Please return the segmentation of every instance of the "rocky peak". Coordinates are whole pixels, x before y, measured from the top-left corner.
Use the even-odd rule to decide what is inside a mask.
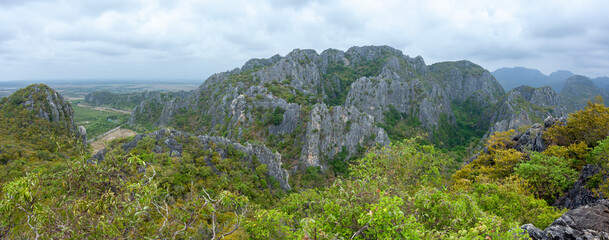
[[[450,97],[451,101],[464,101],[472,97],[476,98],[478,102],[483,101],[492,104],[498,102],[501,97],[505,94],[503,88],[488,71],[478,65],[463,59],[462,61],[450,62],[444,62],[433,64],[428,68],[433,75],[432,77],[442,85],[446,87],[448,96]]]
[[[62,97],[58,92],[44,84],[32,84],[25,88],[19,90],[8,97],[5,104],[11,104],[14,106],[18,106],[28,110],[38,117],[63,126],[72,133],[78,133],[77,129],[74,124],[72,105]]]
[[[259,68],[265,67],[274,64],[282,58],[280,55],[277,54],[267,59],[259,59],[257,58],[248,60],[242,67],[241,70],[244,71],[250,71]]]
[[[426,130],[430,139],[437,133],[446,135],[459,122],[474,122],[476,127],[486,129],[494,123],[504,121],[493,129],[505,130],[525,124],[542,121],[552,111],[562,115],[562,110],[558,109],[554,93],[545,89],[528,91],[524,89],[514,91],[511,97],[507,97],[502,87],[488,71],[469,61],[444,62],[427,66],[421,56],[411,58],[399,50],[386,46],[350,47],[346,52],[330,48],[318,54],[315,50],[295,49],[284,57],[276,55],[268,59],[253,59],[245,63],[242,68],[212,75],[195,91],[178,99],[144,102],[136,109],[128,124],[139,124],[154,119],[152,126],[172,126],[202,134],[219,135],[235,141],[254,141],[263,142],[272,148],[276,143],[268,139],[287,139],[281,145],[290,147],[289,154],[285,154],[294,166],[322,166],[345,146],[351,157],[359,145],[388,143],[387,126],[383,126],[385,115],[395,110],[394,116],[405,125],[417,125],[399,129],[407,134],[419,134]],[[405,137],[400,133],[394,133],[390,137]],[[350,126],[358,126],[364,129],[355,131]]]
[[[366,46],[360,47],[356,46],[348,49],[345,54],[351,61],[354,64],[373,61],[384,58],[388,56],[403,56],[403,53],[401,51],[388,46]]]

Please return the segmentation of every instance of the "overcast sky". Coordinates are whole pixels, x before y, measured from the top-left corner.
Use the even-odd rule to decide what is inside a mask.
[[[295,48],[315,50],[319,53],[328,48],[343,50],[355,45],[389,45],[412,57],[421,55],[428,65],[435,62],[468,59],[492,71],[500,67],[521,66],[538,69],[547,74],[555,70],[564,69],[592,77],[609,75],[609,0],[550,0],[546,1],[466,0],[413,1],[369,0],[308,1],[302,0],[226,0],[222,1],[168,0],[0,0],[0,80],[45,79],[205,79],[211,74],[239,67],[250,58],[267,58],[275,54],[285,55]]]

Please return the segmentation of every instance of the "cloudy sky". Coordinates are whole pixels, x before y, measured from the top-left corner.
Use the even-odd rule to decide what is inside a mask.
[[[250,58],[266,58],[276,54],[285,55],[295,48],[314,49],[319,53],[328,48],[345,50],[354,45],[389,45],[411,56],[421,55],[428,64],[443,61],[468,59],[492,71],[500,67],[522,66],[539,69],[546,74],[558,69],[565,69],[592,77],[609,75],[609,0],[539,0],[535,1],[471,0],[406,1],[390,0],[228,0],[220,1],[196,0],[0,0],[0,80],[43,79],[183,79],[205,80],[210,74],[239,67]]]

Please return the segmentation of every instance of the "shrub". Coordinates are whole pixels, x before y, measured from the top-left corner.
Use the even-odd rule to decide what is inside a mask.
[[[609,108],[604,106],[602,103],[595,103],[589,102],[585,109],[570,114],[566,126],[556,125],[547,130],[544,135],[544,139],[551,144],[563,146],[567,146],[581,141],[585,143],[589,146],[594,147],[597,143],[599,141],[605,138],[609,135]]]
[[[530,155],[530,160],[519,164],[514,169],[516,175],[526,179],[534,191],[536,196],[544,199],[548,202],[553,202],[555,198],[559,196],[563,191],[571,187],[578,177],[578,172],[571,167],[571,161],[566,159],[552,156],[547,156],[537,152],[532,152]]]

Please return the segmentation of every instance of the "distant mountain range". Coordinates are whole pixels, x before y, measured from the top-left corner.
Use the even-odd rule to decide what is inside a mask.
[[[521,67],[515,67],[511,68],[500,68],[491,73],[503,87],[507,91],[522,85],[526,85],[536,87],[550,86],[557,92],[561,92],[564,85],[567,79],[575,75],[574,73],[566,70],[559,70],[554,72],[549,75],[545,75],[538,70]],[[603,89],[609,89],[609,77],[604,77],[590,79],[596,87]]]

